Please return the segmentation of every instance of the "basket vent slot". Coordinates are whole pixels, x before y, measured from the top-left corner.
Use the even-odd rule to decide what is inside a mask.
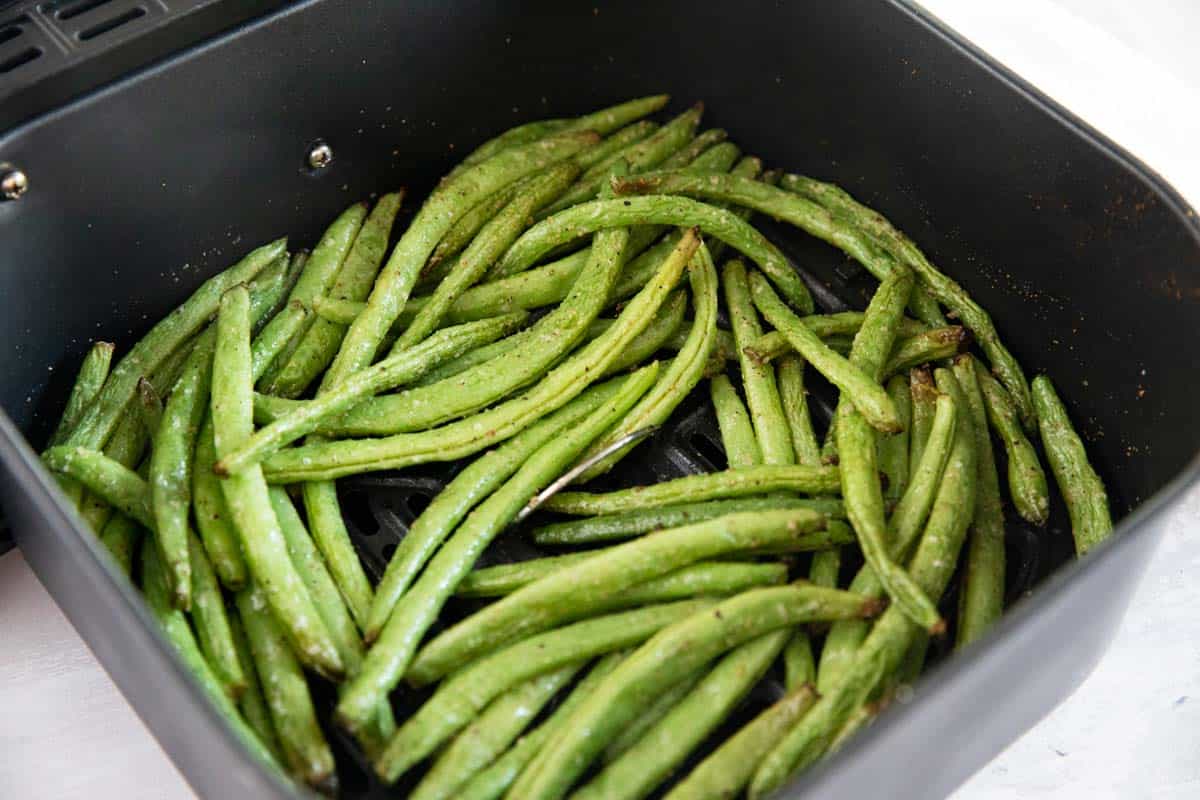
[[[0,75],[8,73],[33,61],[42,55],[43,51],[37,47],[30,47],[0,61]]]
[[[110,4],[114,0],[82,0],[79,2],[60,3],[55,5],[54,17],[61,21],[66,21],[81,15],[101,6]]]
[[[89,41],[146,15],[145,9],[140,7],[134,7],[110,19],[92,26],[80,32],[79,37],[81,41]]]

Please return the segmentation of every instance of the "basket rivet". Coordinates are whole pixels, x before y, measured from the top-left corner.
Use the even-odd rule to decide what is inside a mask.
[[[313,169],[323,169],[332,163],[334,156],[332,148],[326,143],[321,142],[313,146],[308,155],[308,164]]]
[[[23,171],[14,168],[4,172],[3,177],[0,177],[0,193],[6,200],[16,200],[25,194],[28,189],[29,184],[27,176]]]

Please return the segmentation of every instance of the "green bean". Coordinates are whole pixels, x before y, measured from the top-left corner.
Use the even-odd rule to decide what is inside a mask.
[[[284,537],[271,506],[266,485],[260,468],[256,465],[220,481],[227,510],[239,536],[249,574],[255,579],[300,658],[318,673],[337,680],[344,670],[335,646],[287,552]],[[252,429],[252,383],[250,349],[249,297],[244,287],[234,287],[221,299],[213,367],[211,406],[217,457],[223,457],[238,448],[250,437]]]
[[[785,583],[787,574],[786,566],[778,563],[706,562],[685,567],[632,587],[614,601],[625,607],[703,596],[728,596],[748,588]],[[508,595],[552,573],[585,559],[575,556],[598,556],[602,551],[586,551],[567,555],[539,559],[475,571],[461,584],[456,592],[459,596],[492,597]]]
[[[836,418],[836,436],[843,495],[848,517],[856,533],[865,558],[894,602],[918,623],[935,633],[944,628],[944,623],[935,605],[888,554],[886,517],[878,469],[876,434],[862,414],[849,402],[839,401]],[[896,326],[911,292],[913,277],[909,271],[897,269],[882,282],[868,307],[862,328],[856,336],[849,361],[871,376],[878,376],[894,337]]]
[[[505,644],[604,607],[632,587],[685,566],[733,552],[788,547],[792,539],[825,527],[825,517],[805,509],[737,514],[658,532],[606,549],[592,559],[564,567],[490,605],[444,631],[421,649],[406,676],[413,685],[425,685],[476,657]]]
[[[236,594],[236,602],[274,728],[290,771],[309,785],[329,791],[335,787],[336,779],[333,756],[318,723],[306,679],[286,637],[280,621],[270,611],[265,594],[252,583]]]
[[[273,754],[241,716],[232,700],[225,692],[199,648],[184,613],[170,605],[166,578],[156,551],[157,547],[149,537],[143,540],[141,551],[141,581],[146,603],[168,641],[238,739],[257,760],[271,768],[278,770],[279,766]]]
[[[338,502],[336,486],[330,482],[304,482],[301,493],[312,536],[353,618],[360,629],[366,625],[367,616],[373,600],[373,592],[351,540]]]
[[[557,436],[574,426],[610,399],[620,386],[619,380],[591,388],[563,408],[549,415],[466,467],[437,495],[413,524],[393,555],[378,585],[365,629],[365,639],[369,643],[376,639],[399,600],[436,549],[475,505],[501,486],[534,453]]]
[[[881,471],[887,477],[887,484],[884,490],[884,499],[889,504],[897,503],[906,490],[909,477],[909,431],[912,426],[912,404],[907,377],[896,375],[887,382],[887,391],[898,414],[901,430],[891,435],[880,438],[878,445],[878,459]]]
[[[785,418],[787,422],[796,458],[796,463],[804,465],[816,465],[820,463],[820,453],[811,421],[803,375],[805,364],[804,360],[796,355],[786,355],[776,365],[776,377]]]
[[[290,559],[303,581],[326,628],[330,633],[347,674],[352,676],[360,667],[365,652],[355,623],[345,602],[319,551],[286,492],[282,488],[274,487],[270,489],[270,500],[286,541]],[[396,729],[390,705],[384,701],[378,708],[372,723],[359,733],[360,743],[369,756],[379,752]]]
[[[711,170],[719,172],[727,172],[744,177],[763,180],[768,182],[777,179],[778,171],[762,174],[763,168],[761,159],[753,156],[747,156],[742,158],[730,169]],[[715,261],[723,256],[725,246],[723,242],[713,242],[712,255]],[[752,210],[741,208],[734,208],[730,210],[748,223],[753,214]],[[730,143],[726,142],[713,147],[713,150],[724,147],[733,148],[734,159],[740,154],[740,150]],[[692,166],[684,170],[693,173],[700,173],[704,171],[696,166]],[[674,165],[664,162],[660,169],[675,169]],[[730,209],[726,204],[715,204],[720,207]]]
[[[686,340],[657,383],[605,437],[591,447],[585,456],[590,457],[619,439],[638,430],[661,425],[687,396],[703,376],[716,334],[717,290],[716,271],[705,245],[701,243],[689,265],[689,282],[693,293],[694,320]],[[632,444],[608,456],[580,475],[578,482],[587,481],[609,470],[633,448]],[[686,247],[691,235],[686,234],[677,247]]]
[[[699,104],[669,121],[648,137],[588,169],[564,195],[546,209],[545,215],[552,214],[579,203],[593,199],[605,186],[605,182],[614,163],[622,159],[628,163],[630,172],[643,171],[655,167],[670,156],[685,148],[694,135],[703,112],[703,105]],[[511,273],[497,270],[492,277],[502,277]],[[691,155],[689,161],[697,155],[699,151]]]
[[[790,688],[787,694],[724,742],[665,795],[665,800],[724,800],[738,796],[752,778],[755,770],[769,751],[803,716],[816,702],[817,696],[811,685],[803,684]]]
[[[956,647],[961,648],[982,637],[1003,612],[1006,568],[1005,525],[996,464],[989,433],[987,411],[976,373],[977,363],[972,356],[965,354],[954,360],[953,372],[967,404],[973,430],[977,462],[975,514],[968,532],[965,563],[962,574],[956,630]]]
[[[586,131],[591,130],[603,134],[617,129],[661,109],[669,101],[669,96],[664,94],[635,99],[576,118],[556,119],[531,122],[513,128],[485,142],[466,157],[458,169],[481,163],[505,150],[518,146],[528,144],[551,134],[573,130]]]
[[[301,337],[306,329],[311,331],[311,326],[322,321],[313,319],[312,312],[299,301],[292,301],[272,319],[254,340],[252,347],[252,372],[256,375],[262,375],[273,366],[275,361],[290,347],[298,348],[302,341]],[[296,350],[292,349],[290,358],[295,355]]]
[[[962,326],[946,326],[939,328],[935,328],[898,341],[881,374],[884,379],[906,371],[913,367],[949,358],[964,351],[970,344],[970,333]]]
[[[342,724],[353,731],[362,726],[370,711],[406,674],[417,646],[455,587],[469,572],[483,550],[533,496],[562,472],[592,440],[628,410],[654,379],[657,367],[653,365],[627,377],[618,391],[586,417],[529,455],[514,475],[471,513],[431,560],[418,580],[399,601],[367,655],[361,673],[350,682],[337,707],[337,715]]]
[[[770,632],[804,622],[873,615],[877,610],[876,601],[866,601],[845,592],[808,586],[791,586],[751,590],[667,627],[618,666],[573,714],[561,735],[548,746],[548,754],[520,797],[530,800],[560,799],[615,735],[641,709],[641,698],[651,697],[683,675],[723,653]]]
[[[150,373],[207,322],[216,310],[220,297],[227,289],[250,279],[279,258],[286,250],[286,239],[280,239],[253,251],[232,267],[208,280],[183,304],[162,320],[126,354],[112,370],[104,385],[65,442],[97,450],[106,443],[135,392],[137,380]]]
[[[831,740],[827,749],[827,754],[833,754],[840,750],[842,746],[869,725],[879,713],[883,704],[871,702],[860,706],[852,712],[846,721]]]
[[[246,689],[247,681],[236,652],[224,599],[211,565],[200,542],[194,533],[189,533],[185,541],[192,561],[193,585],[191,603],[191,613],[200,647],[216,676],[229,696],[237,700]]]
[[[931,372],[926,368],[918,368],[911,371],[909,377],[909,385],[912,404],[912,426],[910,437],[909,471],[911,476],[916,473],[929,437],[935,411],[935,406],[938,395]]]
[[[816,664],[811,642],[807,632],[803,628],[799,628],[793,634],[784,649],[783,658],[785,670],[785,684],[789,692],[805,686],[810,686],[815,682],[817,674]]]
[[[861,326],[864,316],[864,312],[847,311],[828,314],[814,314],[798,318],[799,322],[823,340],[829,345],[829,341],[835,337],[856,335]],[[795,351],[783,334],[777,330],[766,333],[750,345],[756,358],[767,361]],[[924,324],[905,317],[899,323],[897,334],[902,340],[924,333],[927,329]]]
[[[631,748],[638,744],[642,737],[666,716],[707,674],[711,664],[705,664],[649,700],[645,707],[609,744],[604,750],[600,760],[607,765],[617,760]]]
[[[477,772],[498,757],[559,690],[573,678],[583,664],[577,662],[536,677],[510,690],[490,703],[486,709],[445,748],[410,796],[414,800],[445,800],[457,796],[457,791]]]
[[[841,501],[833,498],[797,498],[785,496],[767,496],[658,506],[644,509],[553,523],[533,530],[530,535],[534,543],[542,546],[585,545],[626,539],[653,531],[711,519],[733,513],[752,511],[806,508],[833,518],[845,518]],[[810,537],[811,549],[818,549],[835,544],[852,543],[853,538],[842,540],[840,530],[828,529]],[[797,549],[806,549],[801,544],[795,543]]]
[[[553,166],[535,178],[483,228],[459,258],[455,267],[438,285],[435,291],[397,341],[392,351],[409,347],[419,342],[439,327],[449,308],[467,288],[474,284],[524,230],[532,213],[562,193],[578,172],[578,168],[568,161]]]
[[[678,504],[787,491],[810,494],[837,494],[840,488],[838,470],[831,466],[765,465],[738,470],[685,476],[651,485],[613,491],[608,493],[562,492],[548,499],[541,507],[545,510],[574,515],[611,514]]]
[[[212,469],[217,460],[211,414],[206,414],[196,440],[191,475],[191,494],[197,530],[214,569],[222,585],[231,591],[236,591],[246,584],[247,572],[237,534],[226,507],[220,480]]]
[[[992,377],[980,363],[976,362],[977,379],[986,407],[987,418],[1003,444],[1008,460],[1007,483],[1014,506],[1022,518],[1038,526],[1045,525],[1049,515],[1049,492],[1046,476],[1035,451],[1021,427],[1018,412],[1011,396],[997,380]]]
[[[747,642],[723,657],[695,688],[629,750],[572,795],[580,800],[603,798],[641,798],[646,796],[673,772],[686,758],[728,715],[766,671],[782,650],[790,634],[787,629],[774,631]]]
[[[197,438],[205,413],[211,382],[216,330],[211,325],[199,337],[169,397],[151,450],[148,479],[154,522],[154,533],[171,582],[173,603],[186,610],[191,608],[192,567],[198,558],[189,556],[189,515],[192,498],[192,469]]]
[[[835,548],[814,553],[807,580],[814,585],[826,588],[838,588],[842,561],[840,550]]]
[[[506,184],[573,155],[596,140],[596,134],[569,132],[503,151],[444,182],[427,199],[397,244],[377,277],[363,313],[358,316],[347,332],[324,380],[330,385],[338,383],[354,372],[370,364],[389,328],[400,314],[419,273],[433,249],[456,218],[480,200]]]
[[[528,337],[502,358],[483,363],[441,383],[416,388],[391,397],[388,417],[399,430],[420,430],[471,413],[494,403],[543,374],[557,359],[579,341],[591,321],[599,314],[622,263],[623,251],[628,235],[623,229],[602,231],[597,236],[586,267],[578,276],[569,296],[553,311],[534,324]],[[687,260],[682,253],[663,270],[660,287],[670,291]]]
[[[686,294],[680,289],[671,293],[645,329],[632,340],[625,351],[605,369],[603,375],[611,375],[642,363],[664,347],[667,341],[679,328],[683,322],[687,304]]]
[[[617,651],[600,658],[546,721],[521,737],[508,751],[489,766],[475,775],[461,789],[458,795],[459,800],[498,800],[539,752],[547,741],[556,735],[562,724],[603,678],[628,654],[624,651]]]
[[[322,420],[338,415],[367,397],[408,383],[427,369],[451,357],[456,356],[511,333],[523,324],[527,316],[524,312],[443,329],[413,347],[395,353],[323,392],[316,398],[303,404],[292,413],[253,434],[244,445],[218,461],[214,468],[218,474],[225,475],[242,471],[318,427]]]
[[[123,514],[115,513],[109,518],[100,535],[101,542],[110,553],[124,575],[129,578],[132,574],[132,568],[133,550],[141,534],[142,529],[137,522]]]
[[[762,798],[780,786],[789,775],[810,765],[820,756],[849,717],[863,704],[874,688],[902,659],[911,643],[922,631],[897,606],[888,609],[876,622],[844,674],[797,723],[764,759],[756,771],[747,793],[750,798]],[[923,536],[910,564],[911,573],[926,595],[940,597],[952,576],[969,522],[973,515],[975,495],[975,467],[974,438],[968,418],[956,427],[953,447]],[[959,395],[952,405],[962,408],[965,404],[950,372],[940,368],[937,372],[939,389]]]
[[[780,400],[773,367],[755,361],[743,350],[763,333],[752,298],[746,271],[741,261],[733,260],[726,264],[722,273],[722,282],[726,307],[738,352],[743,384],[750,415],[764,464],[779,465],[792,464],[795,460],[795,453]]]
[[[582,170],[586,171],[618,154],[623,153],[628,146],[645,139],[660,128],[659,124],[648,120],[641,120],[624,127],[614,132],[592,147],[583,151],[572,160]]]
[[[149,438],[153,440],[159,429],[161,423],[163,410],[163,401],[151,382],[145,378],[140,378],[136,388],[137,396],[136,409]]]
[[[408,464],[461,458],[520,431],[537,419],[569,402],[612,362],[644,327],[660,305],[671,283],[656,278],[624,308],[615,324],[607,331],[546,375],[526,393],[483,412],[435,430],[414,434],[404,434],[368,441],[334,442],[297,448],[276,454],[263,465],[275,482],[332,478],[369,469],[385,469]],[[687,260],[696,238],[688,236],[679,245],[679,260]],[[678,261],[673,255],[662,267],[664,277],[676,267]]]
[[[238,706],[245,721],[254,732],[260,741],[272,754],[276,759],[282,758],[267,704],[262,692],[251,653],[249,642],[235,607],[228,617],[232,637],[241,669],[246,679],[246,689],[238,700]]]
[[[631,197],[617,200],[598,200],[580,204],[559,212],[528,229],[510,248],[498,265],[499,274],[510,274],[521,271],[557,245],[596,230],[627,225],[663,224],[684,227],[698,226],[706,233],[727,243],[754,261],[786,296],[790,304],[802,313],[812,313],[812,301],[806,287],[781,252],[752,227],[733,212],[682,197]]]
[[[663,169],[671,169],[688,168],[701,155],[713,147],[724,143],[728,136],[728,132],[723,129],[708,129],[696,135],[683,147],[673,153],[657,165]]]
[[[52,446],[63,442],[69,435],[103,386],[108,376],[115,345],[109,342],[98,341],[92,345],[84,359],[68,397],[64,411],[54,432],[49,441]]]
[[[710,397],[715,412],[729,469],[735,469],[762,464],[761,454],[748,413],[745,407],[728,377],[722,374],[710,378]]]
[[[1033,380],[1033,399],[1036,410],[1042,443],[1055,480],[1068,508],[1077,555],[1083,555],[1110,536],[1112,527],[1107,495],[1102,481],[1088,461],[1082,440],[1071,424],[1069,417],[1050,380],[1045,376],[1039,376]]]
[[[907,561],[930,512],[952,449],[959,415],[964,413],[948,395],[938,395],[931,386],[930,390],[936,399],[936,410],[932,419],[927,444],[905,492],[897,504],[888,524],[889,552],[899,564]],[[830,629],[821,656],[820,673],[816,688],[823,693],[841,677],[868,631],[867,627],[854,621],[838,622]],[[873,570],[865,565],[851,582],[849,590],[866,597],[881,597],[884,590]]]
[[[480,201],[456,220],[434,249],[422,270],[416,286],[417,291],[437,286],[457,264],[457,256],[467,247],[485,225],[537,176],[531,175],[507,185]],[[590,148],[583,150],[579,155],[590,153],[604,145],[607,139]]]
[[[908,237],[894,228],[889,221],[876,211],[860,204],[838,187],[800,176],[788,176],[784,177],[785,184],[801,187],[806,191],[837,196],[841,204],[856,213],[862,225],[887,244],[897,258],[901,258],[920,278],[923,286],[932,297],[953,312],[972,332],[990,361],[996,374],[1014,398],[1026,427],[1030,427],[1035,423],[1029,387],[1020,366],[1010,352],[1003,345],[988,313],[973,300],[962,286],[937,269]]]
[[[639,644],[664,627],[712,606],[711,600],[688,600],[593,618],[526,639],[470,665],[442,683],[432,697],[402,725],[384,753],[374,761],[376,772],[387,782],[393,782],[410,767],[431,754],[437,747],[464,727],[490,702],[505,691],[533,677],[569,664],[582,663],[592,657]]]
[[[886,433],[896,433],[904,428],[897,410],[887,391],[877,383],[873,376],[867,374],[853,363],[829,349],[816,334],[800,321],[777,296],[763,277],[757,273],[750,275],[750,292],[757,307],[770,324],[778,330],[804,359],[841,391],[842,398],[847,398],[873,427]],[[748,356],[746,362],[754,363]]]
[[[101,453],[87,448],[65,445],[49,448],[43,455],[43,459],[49,469],[67,475],[82,484],[91,493],[148,528],[153,528],[153,520],[149,500],[149,489],[145,481],[133,471]]]

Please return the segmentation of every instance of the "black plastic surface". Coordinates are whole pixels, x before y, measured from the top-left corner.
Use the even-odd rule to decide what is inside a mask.
[[[1099,659],[1155,542],[1168,501],[1195,478],[1194,457],[1200,444],[1200,376],[1177,352],[1190,339],[1200,291],[1200,248],[1193,216],[1157,178],[903,5],[865,0],[826,5],[751,3],[718,18],[693,13],[692,4],[343,3],[307,2],[0,137],[0,161],[22,166],[33,186],[25,199],[0,205],[0,287],[9,347],[0,352],[0,405],[34,443],[43,440],[90,339],[100,336],[128,342],[235,255],[284,231],[309,244],[329,218],[354,199],[407,183],[418,196],[468,148],[516,121],[575,113],[641,93],[671,90],[677,107],[703,98],[710,122],[771,164],[832,179],[888,215],[983,303],[1028,371],[1054,375],[1113,494],[1120,535],[1084,563],[1057,570],[979,647],[946,663],[917,688],[920,701],[889,712],[867,733],[785,795],[856,798],[887,784],[892,797],[941,797],[1063,698]],[[257,797],[287,796],[235,753],[211,722],[201,699],[173,663],[83,533],[52,503],[27,447],[2,425],[5,504],[28,560],[202,796],[245,796],[258,779]],[[413,486],[365,488],[362,478],[342,483],[352,526],[387,524],[385,532],[358,537],[377,565],[412,511]],[[858,306],[871,283],[830,249],[781,228],[771,234],[836,297]],[[642,451],[672,443],[653,458],[639,456],[620,477],[635,480],[635,469],[688,470],[715,458],[697,421],[686,416]],[[1061,529],[1038,537],[1014,528],[1010,538],[1017,594],[1055,569],[1069,546]],[[326,139],[337,154],[332,167],[315,176],[303,167],[308,145]],[[348,759],[343,769],[346,797],[384,795],[378,787],[355,783]]]

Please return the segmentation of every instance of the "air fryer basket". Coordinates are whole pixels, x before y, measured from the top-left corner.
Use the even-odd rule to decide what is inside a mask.
[[[1200,296],[1200,250],[1194,216],[1157,177],[909,6],[883,0],[820,5],[756,2],[711,17],[682,2],[592,4],[340,2],[317,0],[289,7],[38,118],[0,137],[0,162],[23,169],[32,187],[20,200],[0,203],[0,292],[9,347],[0,352],[0,458],[7,473],[1,496],[19,542],[38,574],[195,789],[204,796],[292,796],[242,755],[94,542],[59,505],[29,445],[42,443],[90,339],[130,342],[208,275],[251,246],[283,233],[310,244],[326,221],[354,199],[407,184],[418,198],[464,151],[519,120],[576,113],[638,94],[669,90],[677,106],[704,99],[707,123],[726,127],[737,144],[775,165],[836,181],[889,216],[984,305],[1027,370],[1052,374],[1085,436],[1122,520],[1115,540],[1079,565],[1068,565],[1069,532],[1009,526],[1010,594],[1022,599],[986,641],[940,666],[917,687],[915,701],[888,711],[867,733],[783,793],[788,796],[856,797],[886,783],[897,798],[940,798],[1061,700],[1091,670],[1111,635],[1162,527],[1164,511],[1195,475],[1200,413],[1193,402],[1200,379],[1179,354]],[[410,520],[453,467],[342,480],[347,517],[368,568],[379,570]],[[713,425],[703,403],[692,402],[621,467],[619,480],[631,482],[721,466]],[[768,226],[829,307],[862,304],[872,281],[837,253],[782,226]],[[352,748],[336,735],[345,798],[387,796],[389,791],[369,781]],[[317,140],[333,147],[333,165],[313,172],[304,158]],[[529,546],[510,538],[493,547],[489,559],[526,558]],[[770,680],[751,702],[770,700]]]

